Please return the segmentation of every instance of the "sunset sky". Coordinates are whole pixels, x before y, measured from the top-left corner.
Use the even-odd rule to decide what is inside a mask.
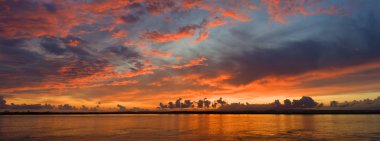
[[[180,97],[186,99],[197,100],[206,97],[212,100],[222,97],[232,102],[269,103],[275,99],[296,98],[303,96],[311,96],[319,102],[338,101],[380,97],[380,1],[376,0],[111,0],[107,1],[99,0],[0,0],[0,95],[4,96],[9,103],[49,103],[53,104],[94,105],[99,102],[107,106],[122,104],[128,107],[156,107],[158,103],[172,101]]]

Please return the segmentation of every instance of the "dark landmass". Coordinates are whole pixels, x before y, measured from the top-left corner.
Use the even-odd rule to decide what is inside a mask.
[[[336,101],[331,101],[330,106],[324,106],[324,104],[315,102],[311,97],[303,96],[299,99],[295,99],[292,101],[286,98],[282,104],[278,99],[272,103],[264,104],[234,103],[229,103],[221,98],[213,102],[209,101],[207,98],[201,99],[197,101],[185,100],[182,103],[182,98],[178,98],[175,102],[170,102],[166,105],[162,103],[155,109],[149,109],[151,110],[136,107],[130,108],[126,108],[125,106],[118,104],[117,107],[105,109],[100,107],[100,101],[96,107],[88,107],[83,104],[80,108],[67,104],[60,105],[42,104],[7,104],[5,99],[0,95],[0,115],[55,115],[74,114],[380,114],[380,97],[373,99],[356,100],[349,102],[347,101],[340,103]]]
[[[268,110],[264,111],[135,111],[113,112],[0,112],[0,115],[71,115],[92,114],[380,114],[380,110],[279,110]]]

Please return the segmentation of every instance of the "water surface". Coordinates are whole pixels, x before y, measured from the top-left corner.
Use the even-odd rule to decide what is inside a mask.
[[[145,115],[34,115],[22,116],[20,115],[0,116],[0,140],[86,140],[90,141],[97,140],[199,140],[306,140],[380,140],[380,115],[243,115],[207,115],[197,114],[189,115],[161,114],[159,115],[151,114]]]

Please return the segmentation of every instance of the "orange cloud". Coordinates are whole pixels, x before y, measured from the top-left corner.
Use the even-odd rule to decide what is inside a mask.
[[[126,37],[128,34],[128,32],[124,30],[120,30],[116,32],[112,35],[112,37],[117,39],[120,38]]]
[[[129,46],[140,47],[147,47],[147,43],[140,41],[132,41],[127,39],[124,43],[125,46]]]
[[[195,7],[199,6],[203,4],[203,1],[201,0],[183,0],[181,4],[181,7],[185,9],[191,9]]]
[[[149,55],[150,57],[150,55],[162,57],[170,57],[172,55],[172,51],[163,52],[159,50],[151,49],[145,49],[143,52],[144,55]]]
[[[230,79],[232,75],[224,72],[220,72],[215,76],[208,76],[200,74],[194,73],[190,74],[178,75],[173,76],[163,77],[159,80],[148,84],[148,85],[162,88],[171,87],[178,87],[185,86],[191,89],[182,89],[174,90],[167,92],[166,91],[160,92],[156,91],[154,95],[169,96],[173,93],[176,93],[175,97],[179,96],[184,97],[193,97],[193,95],[198,95],[201,93],[205,94],[204,96],[208,97],[213,95],[215,91],[215,89],[224,89],[224,85],[225,85],[223,81]],[[197,88],[199,85],[201,89]],[[216,96],[220,96],[222,95],[218,95]]]
[[[196,40],[197,43],[201,43],[203,41],[208,38],[209,34],[207,32],[201,31],[200,30],[199,36]]]
[[[256,7],[251,1],[247,0],[238,0],[234,1],[220,1],[220,3],[216,3],[212,2],[212,3],[204,1],[185,1],[182,6],[186,9],[193,8],[197,8],[211,12],[209,14],[210,18],[212,16],[219,15],[222,17],[229,18],[242,22],[247,22],[252,20],[247,12],[248,11],[257,9],[256,8]],[[217,24],[221,25],[222,21],[219,19],[217,19],[219,23],[215,23],[215,25]]]
[[[59,89],[66,88],[66,85],[62,83],[49,82],[46,82],[42,83],[36,86],[25,86],[10,88],[0,89],[0,92],[3,93],[11,93],[21,91],[25,91],[42,90],[55,89]]]
[[[233,77],[232,75],[225,72],[219,72],[217,76],[213,77],[209,77],[203,76],[199,74],[193,74],[181,76],[179,76],[181,82],[188,83],[188,81],[193,81],[193,84],[200,85],[206,85],[214,87],[218,87],[222,88],[225,86],[227,86],[222,82],[225,80],[227,80]]]
[[[224,10],[220,15],[220,16],[225,17],[231,18],[241,22],[247,22],[252,20],[247,14],[236,11],[228,10]]]
[[[124,85],[135,84],[139,82],[140,81],[135,80],[131,80],[117,81],[117,80],[110,83],[104,84],[106,86],[115,86]]]
[[[212,28],[216,27],[221,26],[227,23],[228,22],[224,20],[219,17],[215,17],[211,20],[206,20],[205,23],[205,28]]]
[[[179,40],[183,38],[189,37],[193,37],[195,33],[195,30],[199,29],[201,27],[197,25],[187,25],[189,26],[180,27],[176,33],[161,33],[157,31],[153,31],[144,33],[142,36],[142,38],[155,41],[158,42],[166,42]]]
[[[202,63],[207,60],[207,59],[203,57],[199,58],[198,58],[191,60],[186,64],[180,65],[176,65],[170,66],[170,68],[179,69],[181,69],[194,66],[207,65]]]
[[[80,41],[76,40],[72,39],[74,40],[69,40],[68,45],[76,47],[77,46],[80,44]]]

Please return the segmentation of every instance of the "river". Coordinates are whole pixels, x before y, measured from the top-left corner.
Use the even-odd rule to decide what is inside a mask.
[[[219,140],[380,140],[380,115],[253,115],[244,114],[238,115],[198,114],[147,114],[145,115],[122,114],[118,115],[6,115],[0,116],[0,140],[69,140],[83,140],[87,141],[102,140],[133,140]]]

